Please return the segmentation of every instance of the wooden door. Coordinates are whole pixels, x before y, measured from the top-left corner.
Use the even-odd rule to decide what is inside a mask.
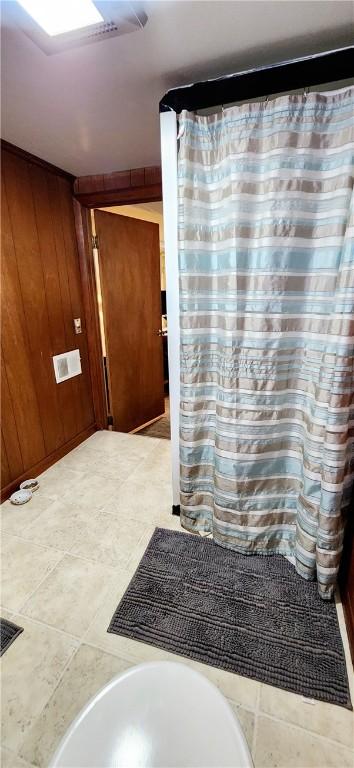
[[[96,232],[98,237],[99,260],[106,347],[110,403],[110,411],[113,418],[113,429],[128,433],[164,413],[163,352],[159,330],[161,326],[161,302],[159,228],[157,224],[102,211],[95,211]]]

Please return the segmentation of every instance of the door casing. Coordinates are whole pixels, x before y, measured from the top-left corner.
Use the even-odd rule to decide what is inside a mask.
[[[78,246],[87,331],[87,337],[93,393],[93,404],[97,429],[107,429],[107,417],[105,384],[103,367],[99,320],[92,241],[93,236],[90,211],[92,208],[162,201],[162,184],[156,172],[151,184],[145,183],[144,188],[131,186],[126,188],[106,191],[102,182],[102,189],[95,193],[94,199],[88,200],[84,206],[80,201],[78,193],[74,194],[74,205],[76,230]]]

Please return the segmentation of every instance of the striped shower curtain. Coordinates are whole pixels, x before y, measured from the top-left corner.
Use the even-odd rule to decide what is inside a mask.
[[[353,169],[354,127],[354,89],[282,97],[271,101],[234,107],[206,116],[182,112],[178,162],[181,359],[180,461],[181,465],[181,523],[189,531],[211,531],[217,544],[248,554],[281,554],[293,558],[298,573],[307,579],[317,578],[320,596],[330,600],[335,587],[354,472],[353,441],[354,340]]]

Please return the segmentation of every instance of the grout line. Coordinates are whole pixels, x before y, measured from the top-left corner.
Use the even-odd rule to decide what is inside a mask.
[[[25,735],[18,748],[18,754],[20,758],[25,760],[27,759],[22,757],[21,752],[25,742],[28,736],[38,723],[40,718],[51,700],[53,696],[63,679],[64,675],[76,656],[81,645],[74,649],[74,650],[65,664],[48,698],[39,712],[28,731]],[[64,733],[56,740],[56,746],[64,735],[64,734]],[[37,764],[35,768],[38,768]],[[53,752],[54,755],[54,749]]]
[[[269,714],[262,711],[260,715],[268,720],[293,728],[300,733],[305,733],[312,736],[316,739],[327,742],[327,743],[337,747],[339,746],[344,749],[352,753],[352,748],[348,746],[341,741],[337,741],[332,738],[323,735],[317,732],[308,729],[293,722],[289,720],[284,720],[278,717]],[[338,706],[333,704],[330,706]],[[345,708],[340,707],[341,710]],[[350,710],[345,710],[348,712]]]
[[[125,569],[128,563],[124,563],[119,565],[109,565],[101,560],[96,560],[77,554],[71,550],[63,549],[40,543],[32,539],[25,538],[21,536],[14,534],[8,534],[19,540],[33,545],[48,551],[57,552],[63,556],[63,557],[58,560],[57,565],[60,563],[64,556],[67,556],[78,559],[91,564],[95,565],[99,564],[113,571],[117,568],[121,569]],[[76,542],[75,540],[73,547],[75,546]],[[49,573],[54,569],[52,569],[47,573]]]
[[[6,531],[2,531],[3,535],[10,536],[21,541],[28,543],[48,551],[52,551],[64,554],[68,554],[66,551],[56,547],[41,543],[39,543],[35,540],[28,538],[25,536],[21,536],[17,534],[11,533],[7,533]]]
[[[49,629],[53,630],[66,637],[72,641],[75,641],[78,646],[80,645],[80,637],[74,635],[60,628],[47,623],[41,620],[35,618],[26,614],[21,611],[13,613],[13,617],[17,617],[32,622],[37,625],[44,627],[45,629]]]
[[[26,598],[19,608],[19,612],[23,611],[27,603],[32,597],[35,593],[42,585],[46,579],[46,578],[50,576],[57,566],[64,558],[64,553],[46,573],[36,586],[26,597]]]

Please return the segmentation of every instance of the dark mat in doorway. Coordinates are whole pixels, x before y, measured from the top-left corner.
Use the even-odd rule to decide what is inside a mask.
[[[170,440],[170,420],[169,416],[163,416],[162,418],[154,422],[148,426],[136,433],[137,435],[144,436],[166,439]]]
[[[0,617],[0,656],[2,656],[9,647],[14,640],[23,632],[23,628],[22,628],[7,620]]]
[[[216,545],[212,540],[189,534],[156,528],[137,570],[112,618],[108,631],[163,648],[168,651],[311,698],[333,703],[351,709],[350,696],[344,651],[339,628],[335,604],[323,601],[318,594],[316,583],[303,580],[288,561],[281,556],[241,555]]]

